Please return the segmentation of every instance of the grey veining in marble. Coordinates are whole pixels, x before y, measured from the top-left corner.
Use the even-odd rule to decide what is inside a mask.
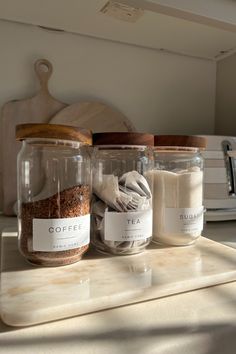
[[[98,254],[94,251],[89,251],[82,261],[72,265],[54,268],[47,268],[35,267],[26,262],[18,252],[16,236],[5,233],[2,238],[2,253],[1,296],[1,315],[4,322],[14,326],[25,326],[69,317],[109,308],[157,298],[226,282],[236,280],[236,250],[202,237],[198,241],[195,246],[181,247],[163,247],[152,244],[143,254],[128,256],[107,256]]]

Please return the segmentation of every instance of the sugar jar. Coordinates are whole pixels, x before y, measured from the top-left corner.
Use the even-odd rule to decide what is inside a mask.
[[[91,161],[89,147],[92,141],[92,133],[86,129],[62,125],[44,124],[24,124],[16,126],[16,139],[23,142],[22,147],[18,155],[17,162],[18,217],[18,227],[19,235],[18,239],[19,249],[23,256],[31,263],[44,266],[58,266],[65,265],[79,261],[88,248],[90,240],[90,212],[91,190]]]
[[[151,240],[152,234],[152,177],[148,173],[152,169],[153,159],[151,146],[153,146],[154,139],[153,135],[149,134],[129,132],[114,132],[112,133],[99,133],[93,134],[93,143],[94,147],[92,163],[93,167],[93,190],[92,213],[92,229],[91,240],[97,250],[116,255],[126,255],[143,252]]]
[[[153,241],[176,246],[189,245],[194,243],[200,237],[203,227],[203,214],[204,210],[203,203],[203,158],[200,151],[205,148],[206,144],[205,138],[196,136],[166,135],[154,136],[154,160],[153,181],[154,186],[153,199]]]

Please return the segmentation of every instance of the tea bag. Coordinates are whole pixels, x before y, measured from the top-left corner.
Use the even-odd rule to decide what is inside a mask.
[[[132,171],[124,174],[122,176],[119,180],[119,184],[129,188],[129,189],[134,191],[138,193],[141,196],[146,196],[144,197],[150,198],[151,196],[151,192],[148,184],[145,178],[140,174],[136,171]]]
[[[116,249],[120,253],[131,253],[130,250],[132,248],[136,249],[147,243],[146,240],[134,241],[117,241],[105,240],[105,213],[113,211],[116,212],[131,212],[145,210],[149,209],[151,206],[151,192],[148,184],[145,178],[136,171],[132,171],[124,174],[118,180],[118,177],[113,175],[103,175],[101,180],[97,177],[94,178],[93,191],[97,198],[94,199],[92,205],[95,233],[100,240],[100,242],[110,248]]]
[[[93,207],[93,228],[95,228],[96,237],[98,238],[100,242],[110,248],[115,249],[119,251],[119,254],[125,254],[128,249],[131,254],[130,249],[140,247],[147,242],[145,240],[139,241],[118,241],[106,240],[105,237],[105,212],[109,212],[108,211],[107,205],[99,200],[98,200],[94,202]],[[104,213],[102,218],[101,213]]]
[[[116,211],[122,212],[123,211],[125,212],[130,210],[144,210],[148,207],[147,203],[147,199],[151,199],[151,192],[148,184],[145,178],[136,171],[130,171],[132,172],[125,173],[118,181],[118,177],[113,175],[103,175],[102,181],[95,177],[93,188],[94,192],[99,198]]]
[[[120,195],[118,183],[118,177],[117,177],[113,175],[103,175],[103,176],[102,180],[96,179],[95,177],[93,185],[93,191],[97,196],[99,198],[103,201],[113,209],[118,211],[122,211],[122,209],[117,202],[117,199],[120,199]]]

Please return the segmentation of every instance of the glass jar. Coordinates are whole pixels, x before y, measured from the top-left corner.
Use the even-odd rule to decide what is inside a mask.
[[[162,136],[154,136],[154,160],[153,181],[154,185],[153,204],[153,241],[176,246],[189,245],[194,243],[200,237],[203,227],[203,214],[204,210],[203,203],[203,158],[200,151],[205,148],[206,144],[205,138],[193,136]]]
[[[99,251],[116,255],[127,255],[142,252],[151,241],[152,231],[152,187],[151,176],[148,172],[152,169],[153,159],[152,150],[149,146],[153,146],[154,139],[153,135],[140,133],[123,133],[97,133],[93,135],[94,150],[93,155],[93,190],[92,213],[92,236],[91,241]]]
[[[17,166],[18,212],[19,249],[23,256],[31,263],[44,266],[59,266],[73,263],[80,260],[89,247],[90,233],[91,172],[91,161],[89,147],[92,141],[91,132],[85,129],[61,125],[45,124],[24,124],[16,126],[16,140],[23,140],[23,145],[18,155]]]

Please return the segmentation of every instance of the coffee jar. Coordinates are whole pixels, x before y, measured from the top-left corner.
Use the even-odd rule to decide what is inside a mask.
[[[88,248],[90,240],[90,212],[91,190],[91,161],[89,147],[92,140],[91,132],[85,129],[61,125],[39,124],[23,124],[16,127],[16,140],[23,141],[22,147],[18,155],[17,164],[18,213],[19,249],[23,256],[31,263],[44,266],[58,266],[70,264],[79,261]]]
[[[92,213],[92,233],[91,240],[96,249],[102,252],[117,255],[126,255],[143,252],[151,240],[152,234],[152,178],[149,172],[152,168],[153,164],[152,148],[154,140],[153,135],[141,133],[136,133],[120,132],[118,133],[97,133],[93,135],[93,143],[94,147],[92,163],[93,167],[93,190]]]
[[[201,152],[206,146],[205,138],[194,136],[186,136],[163,135],[154,137],[154,160],[153,181],[154,185],[153,204],[153,241],[175,246],[180,246],[193,244],[200,237],[203,227],[203,215],[204,211],[203,200],[203,159]]]

